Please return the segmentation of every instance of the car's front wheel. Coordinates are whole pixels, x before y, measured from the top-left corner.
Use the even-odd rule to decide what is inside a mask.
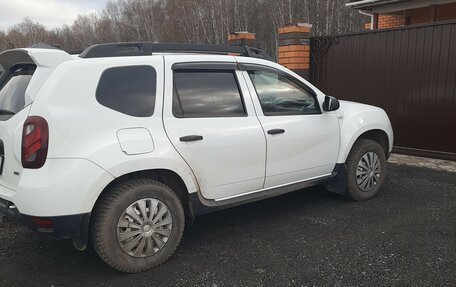
[[[385,153],[380,144],[372,140],[362,139],[356,142],[351,151],[347,159],[347,189],[346,196],[357,201],[362,201],[370,199],[376,195],[382,187],[386,173],[386,158]]]
[[[178,246],[182,236],[185,224],[184,213],[182,206],[178,197],[170,188],[163,184],[149,179],[136,179],[124,182],[115,186],[101,197],[95,208],[91,228],[93,247],[101,258],[112,267],[121,271],[131,273],[140,272],[157,266],[166,261],[174,252]]]

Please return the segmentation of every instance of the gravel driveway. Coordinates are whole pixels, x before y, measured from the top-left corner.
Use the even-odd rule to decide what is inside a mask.
[[[0,227],[0,285],[11,286],[139,286],[200,285],[209,286],[250,285],[268,286],[287,285],[327,285],[336,286],[359,285],[433,285],[456,286],[456,173],[403,165],[390,164],[386,183],[379,196],[369,202],[357,203],[345,200],[318,187],[208,215],[197,218],[193,227],[186,231],[181,246],[171,260],[156,269],[139,274],[127,275],[114,271],[101,262],[93,251],[79,252],[74,249],[70,241],[55,241],[35,234],[22,227]]]

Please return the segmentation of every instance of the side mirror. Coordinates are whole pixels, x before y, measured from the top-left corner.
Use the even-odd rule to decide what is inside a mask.
[[[324,111],[335,111],[339,109],[340,105],[339,101],[335,98],[331,96],[326,96],[324,101],[323,106]]]

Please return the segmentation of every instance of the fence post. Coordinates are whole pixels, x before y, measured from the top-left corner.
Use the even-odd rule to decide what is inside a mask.
[[[228,43],[230,46],[234,46],[238,47],[247,46],[254,47],[255,45],[255,34],[244,31],[240,32],[231,32],[228,36]]]
[[[278,63],[292,70],[309,81],[310,57],[310,37],[312,25],[307,23],[298,23],[296,24],[290,24],[279,29],[279,40]]]

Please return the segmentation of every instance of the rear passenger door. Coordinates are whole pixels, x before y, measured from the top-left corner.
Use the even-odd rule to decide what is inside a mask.
[[[261,189],[264,183],[266,150],[266,140],[261,126],[255,114],[251,98],[241,73],[233,59],[226,56],[214,56],[214,62],[205,62],[203,57],[201,62],[191,62],[185,61],[186,56],[165,56],[165,95],[163,117],[165,129],[169,138],[176,149],[190,166],[196,176],[202,195],[207,199],[221,200],[233,198],[243,194]]]

